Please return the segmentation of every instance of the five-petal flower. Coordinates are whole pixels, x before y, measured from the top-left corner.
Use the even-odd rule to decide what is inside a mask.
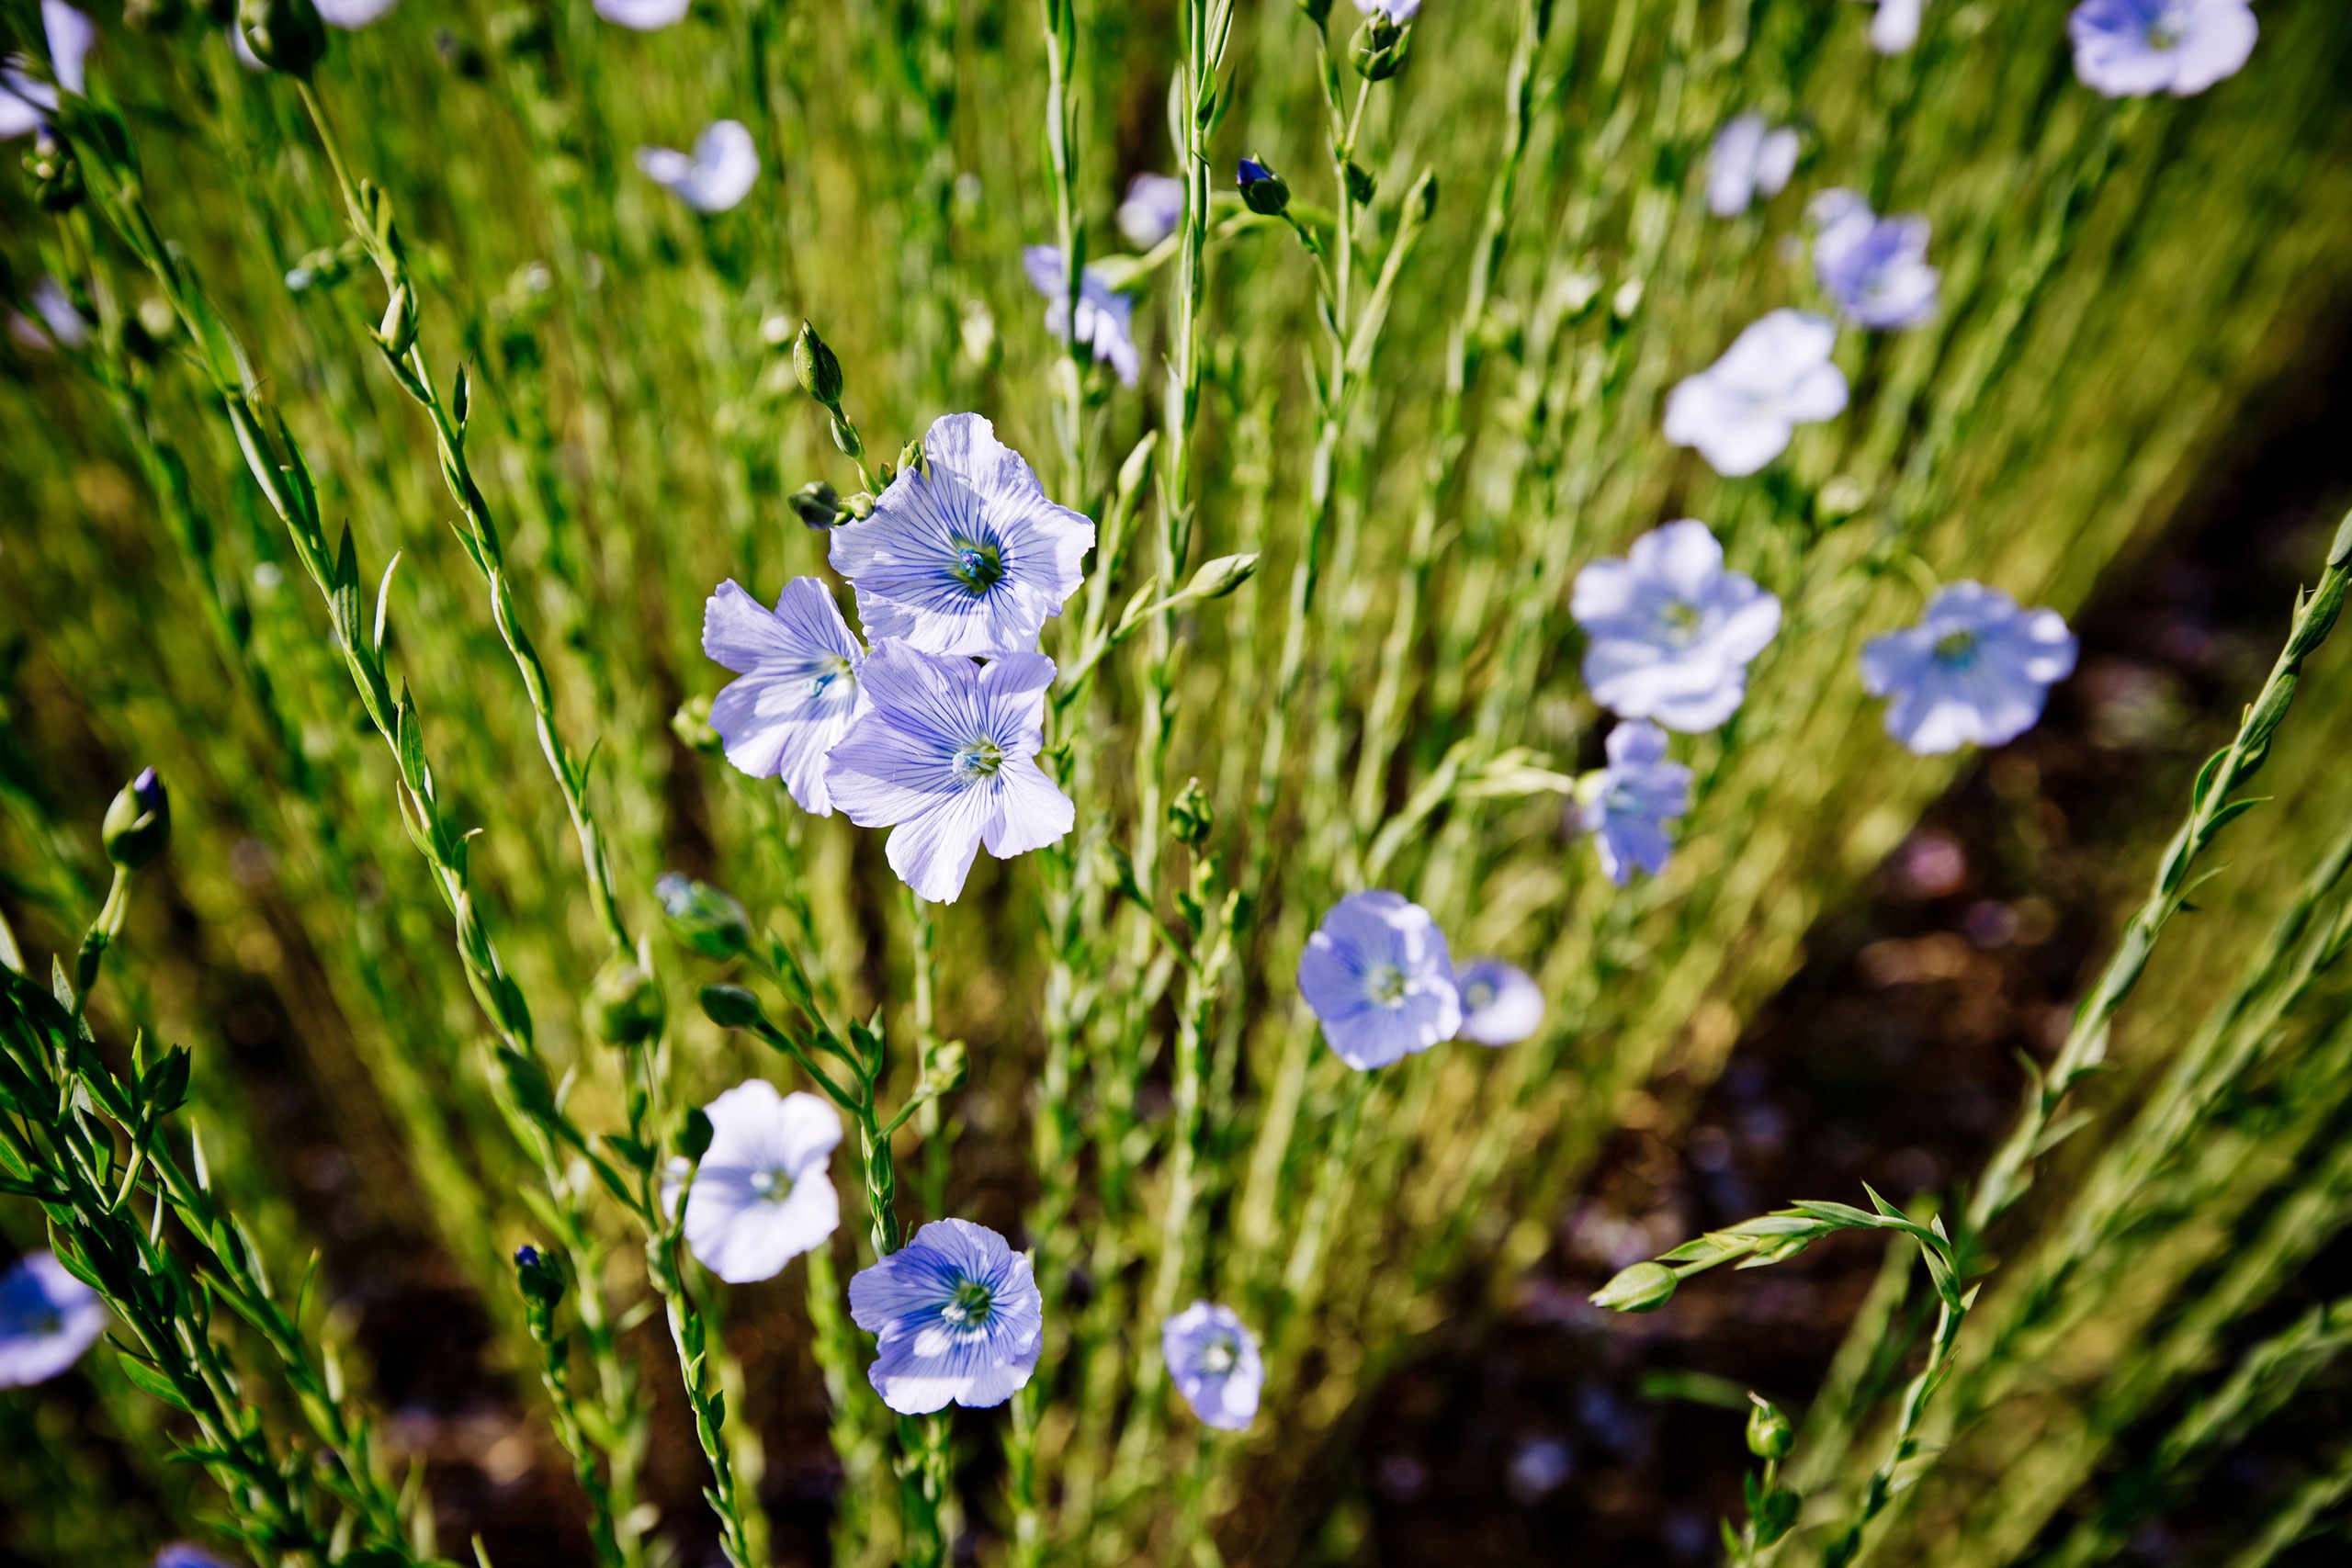
[[[1204,1426],[1226,1430],[1246,1430],[1258,1411],[1263,1382],[1263,1368],[1257,1340],[1238,1314],[1227,1307],[1201,1301],[1166,1319],[1162,1330],[1162,1356],[1172,1383]]]
[[[2199,94],[2239,71],[2250,56],[2259,32],[2256,17],[2245,0],[2086,0],[2070,14],[2068,28],[2078,80],[2106,96],[2143,96],[2164,91],[2181,97]]]
[[[1728,720],[1745,698],[1747,664],[1771,641],[1780,627],[1781,604],[1745,575],[1724,570],[1722,547],[1703,523],[1687,519],[1668,524],[1635,540],[1626,558],[1604,558],[1583,567],[1575,581],[1571,610],[1589,638],[1582,672],[1597,701],[1624,717],[1648,718],[1675,730],[1704,733]]]
[[[839,1200],[830,1177],[830,1158],[843,1134],[840,1117],[830,1103],[806,1091],[783,1094],[765,1080],[751,1079],[719,1095],[705,1109],[714,1134],[687,1192],[684,1222],[685,1241],[694,1257],[718,1278],[733,1284],[765,1280],[780,1272],[793,1258],[824,1243],[839,1224]]]
[[[1713,366],[1678,383],[1668,397],[1663,432],[1674,445],[1695,447],[1720,474],[1735,478],[1755,473],[1785,449],[1797,424],[1823,422],[1844,411],[1849,397],[1846,378],[1831,359],[1836,326],[1824,317],[1787,309],[1773,310],[1746,329]]]
[[[1360,1071],[1384,1066],[1453,1037],[1462,1024],[1461,1007],[1445,938],[1427,910],[1392,891],[1377,890],[1349,894],[1329,911],[1300,958],[1297,979],[1303,996],[1321,1024],[1325,1038],[1340,1059]]]
[[[1043,1303],[1027,1256],[1014,1252],[1000,1234],[978,1224],[953,1218],[925,1224],[907,1245],[858,1273],[848,1287],[852,1319],[879,1339],[868,1379],[889,1408],[903,1415],[929,1414],[954,1403],[975,1408],[999,1405],[1030,1381],[1042,1348]]]
[[[698,136],[691,155],[674,149],[647,146],[639,148],[635,158],[641,172],[673,193],[699,213],[715,214],[731,209],[746,197],[759,173],[760,161],[752,135],[747,127],[736,120],[723,118],[707,126]]]
[[[1636,868],[1655,876],[1664,871],[1672,855],[1665,824],[1689,811],[1692,774],[1688,766],[1665,761],[1668,735],[1655,725],[1636,720],[1616,725],[1604,742],[1608,765],[1580,779],[1573,811],[1577,825],[1592,835],[1604,873],[1619,886],[1628,886]]]
[[[817,578],[801,576],[786,584],[771,614],[731,580],[724,581],[707,602],[702,641],[706,655],[739,675],[713,700],[709,721],[723,739],[729,762],[752,777],[781,776],[793,799],[806,811],[829,816],[832,806],[826,780],[826,752],[845,735],[864,704],[858,672],[866,654],[850,632],[831,594]]]
[[[1871,639],[1861,651],[1863,685],[1871,694],[1891,697],[1885,718],[1887,732],[1917,754],[1946,753],[1966,744],[2003,745],[2036,724],[2044,709],[2049,686],[2073,671],[2077,655],[2077,642],[2056,610],[2024,610],[2006,592],[1968,581],[1945,585],[1931,600],[1919,625]]]
[[[1861,326],[1883,330],[1917,325],[1935,312],[1939,294],[1939,272],[1925,259],[1931,228],[1925,217],[1877,217],[1864,197],[1848,189],[1830,189],[1815,197],[1808,209],[1819,227],[1813,249],[1816,277],[1844,316]]]

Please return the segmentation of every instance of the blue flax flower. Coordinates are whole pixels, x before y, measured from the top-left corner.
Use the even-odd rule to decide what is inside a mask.
[[[1546,1005],[1540,987],[1527,972],[1498,958],[1478,958],[1456,970],[1456,982],[1464,1016],[1458,1036],[1489,1047],[1517,1043],[1532,1035],[1541,1023]]]
[[[1721,218],[1745,213],[1758,197],[1770,198],[1785,187],[1795,168],[1801,148],[1798,133],[1792,127],[1772,128],[1761,114],[1743,113],[1724,124],[1712,147],[1707,167],[1707,199],[1710,210]]]
[[[791,1259],[821,1245],[838,1226],[840,1202],[830,1176],[831,1156],[843,1136],[840,1117],[830,1103],[808,1092],[781,1093],[766,1080],[752,1079],[718,1095],[705,1110],[713,1130],[712,1142],[694,1174],[684,1217],[684,1237],[693,1255],[718,1278],[733,1284],[765,1280],[782,1271]]]
[[[1042,1302],[1029,1261],[995,1231],[959,1218],[923,1224],[909,1244],[857,1274],[849,1284],[851,1315],[858,1326],[878,1336],[877,1354],[868,1379],[889,1408],[903,1415],[929,1414],[954,1403],[975,1408],[998,1406],[1030,1381],[1042,1347]]]
[[[713,701],[709,722],[722,738],[728,761],[754,778],[781,776],[795,803],[821,817],[832,809],[825,777],[826,755],[865,707],[857,671],[866,657],[843,620],[832,595],[819,579],[802,576],[786,584],[771,613],[731,580],[724,581],[707,602],[701,643],[707,656],[739,675]]]
[[[1905,53],[1916,43],[1921,26],[1924,0],[1869,0],[1876,8],[1870,29],[1870,39],[1875,51],[1884,56]]]
[[[103,1332],[108,1312],[95,1290],[71,1274],[51,1252],[28,1254],[0,1277],[0,1388],[28,1385],[57,1377],[74,1365]]]
[[[1140,366],[1138,351],[1132,338],[1133,300],[1113,289],[1100,270],[1091,266],[1082,269],[1076,320],[1079,335],[1097,359],[1111,365],[1124,386],[1134,387],[1137,382]],[[1023,251],[1023,269],[1031,284],[1046,300],[1046,327],[1054,337],[1066,341],[1069,335],[1070,307],[1066,290],[1062,252],[1054,245],[1032,245]]]
[[[1137,250],[1149,251],[1167,239],[1182,218],[1186,197],[1184,182],[1177,177],[1147,172],[1135,175],[1116,212],[1116,222],[1122,235]]]
[[[711,215],[731,209],[746,197],[759,174],[760,161],[752,131],[738,120],[723,119],[708,125],[697,138],[691,154],[670,148],[639,146],[635,156],[641,172],[699,212]]]
[[[1603,871],[1619,886],[1628,886],[1636,868],[1655,876],[1664,872],[1671,858],[1671,846],[1665,825],[1689,811],[1692,773],[1687,766],[1665,761],[1668,738],[1665,731],[1647,722],[1631,721],[1612,728],[1606,741],[1607,766],[1580,780],[1574,809],[1578,825],[1592,835]]]
[[[1034,761],[1042,744],[1043,695],[1056,675],[1053,660],[1037,653],[1001,654],[982,668],[963,658],[925,654],[903,642],[878,645],[861,671],[869,705],[831,753],[827,775],[831,799],[859,827],[892,827],[886,855],[894,871],[922,897],[944,904],[957,898],[979,847],[1004,860],[1056,841],[1071,829],[1074,806]]]
[[[1263,1382],[1262,1363],[1256,1338],[1232,1309],[1203,1301],[1166,1319],[1162,1330],[1162,1352],[1170,1380],[1204,1425],[1225,1430],[1246,1430],[1258,1411]]]
[[[1362,1071],[1384,1066],[1453,1037],[1461,1026],[1461,1008],[1446,940],[1426,909],[1388,890],[1351,893],[1330,909],[1308,942],[1298,966],[1298,985],[1332,1049],[1349,1066]]]
[[[1572,613],[1589,638],[1582,672],[1597,701],[1623,717],[1648,718],[1679,732],[1709,732],[1724,723],[1744,701],[1747,665],[1773,639],[1781,624],[1781,603],[1745,575],[1724,570],[1722,547],[1703,523],[1687,519],[1668,524],[1634,540],[1627,558],[1598,560],[1581,569],[1574,584]]]
[[[1831,189],[1815,197],[1808,209],[1819,226],[1814,247],[1816,277],[1846,318],[1867,328],[1887,329],[1915,326],[1935,313],[1939,293],[1939,271],[1925,260],[1930,231],[1927,219],[1916,216],[1878,218],[1863,197],[1850,190]]]
[[[12,60],[0,62],[0,141],[28,134],[47,123],[58,107],[58,87],[77,95],[85,89],[85,58],[96,40],[96,26],[86,15],[61,0],[42,0],[40,11],[50,61],[56,86],[29,73]]]
[[[230,1568],[223,1561],[199,1547],[188,1542],[176,1542],[165,1546],[155,1558],[153,1568]]]
[[[1379,16],[1400,27],[1417,17],[1422,0],[1355,0],[1358,10],[1367,17]]]
[[[1713,366],[1679,382],[1668,396],[1663,431],[1669,443],[1696,448],[1720,475],[1740,478],[1758,470],[1787,448],[1796,424],[1823,422],[1844,411],[1848,398],[1848,382],[1830,356],[1836,339],[1835,323],[1818,315],[1785,309],[1771,311],[1746,329]]]
[[[1871,694],[1891,697],[1885,721],[1887,732],[1917,755],[1946,753],[1966,743],[1999,746],[2034,726],[2044,709],[2048,687],[2074,671],[2077,644],[2059,613],[2049,609],[2024,610],[2007,593],[1970,581],[1944,586],[1931,600],[1919,625],[1871,639],[1861,651],[1864,686]]]
[[[903,468],[876,501],[872,515],[831,531],[830,564],[854,585],[860,616],[870,639],[898,638],[930,653],[978,655],[1034,650],[1045,621],[1060,614],[1063,603],[1081,583],[1083,558],[1095,541],[1094,525],[1083,515],[1048,501],[1033,470],[1018,454],[999,442],[988,419],[961,412],[935,420],[922,438],[923,464]]]
[[[2180,96],[2195,96],[2241,70],[2256,44],[2259,25],[2246,0],[2086,0],[2071,13],[2068,27],[2078,80],[2109,97],[2147,96],[2162,91]]]

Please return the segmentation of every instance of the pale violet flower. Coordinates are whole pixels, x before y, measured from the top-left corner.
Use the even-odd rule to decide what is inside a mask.
[[[153,1568],[231,1568],[223,1560],[189,1542],[175,1542],[164,1547],[153,1562]]]
[[[1136,249],[1148,252],[1167,239],[1182,218],[1185,203],[1185,184],[1179,178],[1148,172],[1134,175],[1115,216],[1120,233]]]
[[[1711,211],[1722,218],[1745,213],[1756,199],[1777,196],[1792,177],[1800,153],[1800,138],[1792,127],[1773,128],[1760,114],[1744,113],[1728,121],[1720,130],[1711,151],[1707,169],[1707,200]]]
[[[69,349],[80,348],[87,342],[90,327],[63,287],[53,277],[44,277],[34,288],[28,299],[35,314],[29,316],[13,312],[9,323],[11,336],[23,346],[46,351],[58,345]]]
[[[1366,17],[1380,16],[1399,26],[1416,18],[1422,0],[1355,0],[1358,10]]]
[[[1807,209],[1819,227],[1813,249],[1818,282],[1846,318],[1867,328],[1892,329],[1917,325],[1934,313],[1939,300],[1939,272],[1925,259],[1931,229],[1923,216],[1878,217],[1862,196],[1847,189],[1830,189],[1815,197]]]
[[[1891,55],[1905,52],[1916,43],[1921,26],[1924,0],[1866,0],[1875,5],[1875,13],[1870,29],[1870,40],[1878,53]]]
[[[2246,0],[2086,0],[2071,13],[2068,27],[2078,80],[2106,96],[2140,96],[2165,91],[2178,96],[2194,96],[2235,73],[2245,64],[2256,41],[2258,23]]]
[[[781,776],[795,803],[816,815],[831,815],[831,802],[826,780],[826,755],[864,706],[857,671],[866,656],[842,617],[831,592],[815,577],[800,577],[786,584],[771,613],[731,580],[724,581],[707,602],[701,645],[707,656],[739,675],[711,703],[710,723],[723,739],[729,762],[752,777]]]
[[[0,1388],[25,1386],[55,1378],[72,1367],[101,1335],[108,1312],[95,1290],[73,1275],[53,1254],[45,1251],[28,1254],[0,1277]]]
[[[978,1409],[1001,1404],[1029,1382],[1042,1349],[1043,1304],[1027,1256],[1014,1252],[998,1232],[959,1218],[925,1224],[907,1245],[855,1275],[848,1287],[852,1318],[859,1327],[878,1336],[877,1353],[868,1379],[890,1410],[908,1415],[933,1413],[953,1403]]]
[[[597,15],[606,21],[639,31],[658,30],[672,26],[684,18],[689,7],[689,0],[594,0],[594,7]]]
[[[96,27],[88,16],[61,0],[43,0],[40,9],[47,49],[55,85],[34,75],[17,61],[0,62],[0,141],[28,134],[46,123],[58,106],[58,87],[79,95],[86,86],[85,58],[96,40]]]
[[[2022,610],[2007,593],[1969,581],[1948,584],[1932,598],[1919,625],[1871,639],[1861,651],[1864,687],[1873,695],[1891,697],[1885,721],[1887,732],[1917,754],[1947,753],[1966,743],[2000,746],[2035,725],[2043,711],[2048,687],[2073,671],[2077,655],[2077,642],[2058,613],[2049,609]]]
[[[1629,721],[1612,728],[1605,744],[1607,766],[1580,779],[1574,811],[1578,826],[1592,835],[1603,871],[1619,887],[1628,885],[1636,867],[1653,876],[1661,874],[1672,858],[1665,825],[1689,811],[1692,774],[1689,767],[1666,761],[1667,732],[1645,721]]]
[[[369,26],[392,10],[398,0],[315,0],[316,8],[323,21],[341,29],[353,30]]]
[[[872,516],[834,528],[830,547],[831,564],[855,587],[859,615],[871,641],[899,637],[927,652],[977,655],[1035,649],[1042,627],[1082,581],[1082,562],[1096,536],[1091,520],[1048,500],[1025,460],[998,441],[989,422],[975,413],[956,413],[936,419],[922,437],[922,462],[903,468],[875,502]]]
[[[1540,987],[1527,972],[1498,958],[1481,958],[1457,968],[1455,978],[1464,1017],[1458,1036],[1486,1046],[1501,1046],[1519,1043],[1532,1035],[1541,1023],[1546,1005]]]
[[[1746,329],[1713,366],[1679,382],[1668,396],[1663,434],[1674,445],[1695,447],[1719,474],[1738,478],[1756,472],[1786,449],[1797,424],[1823,422],[1844,411],[1849,396],[1845,377],[1830,357],[1836,336],[1835,323],[1817,315],[1783,308],[1770,312]]]
[[[782,1271],[791,1259],[823,1244],[838,1226],[840,1203],[830,1176],[831,1156],[843,1136],[841,1118],[830,1103],[808,1092],[782,1093],[765,1080],[752,1078],[719,1095],[705,1108],[714,1134],[687,1190],[684,1220],[684,1238],[695,1258],[719,1279],[735,1284],[769,1279]]]
[[[692,155],[671,148],[639,147],[635,157],[640,171],[700,213],[715,214],[732,209],[748,193],[759,174],[760,161],[751,130],[738,120],[723,119],[711,124],[697,137]]]
[[[1329,911],[1300,958],[1297,978],[1301,993],[1320,1022],[1325,1038],[1340,1059],[1360,1071],[1381,1067],[1453,1038],[1462,1024],[1461,1008],[1446,941],[1427,910],[1392,891],[1351,893]]]
[[[1082,270],[1076,319],[1079,335],[1097,359],[1111,365],[1124,386],[1136,386],[1140,371],[1139,353],[1131,336],[1133,300],[1111,288],[1099,270],[1090,266]],[[1053,245],[1032,245],[1023,251],[1023,270],[1030,283],[1046,301],[1046,327],[1057,339],[1068,340],[1070,315],[1061,251]]]
[[[998,654],[983,668],[962,657],[933,655],[896,641],[878,644],[860,671],[867,705],[829,755],[830,798],[859,827],[892,827],[887,848],[888,863],[918,896],[944,904],[958,897],[979,847],[1004,860],[1059,840],[1074,825],[1074,805],[1037,766],[1046,690],[1056,674],[1052,660],[1035,652]]]
[[[1259,1407],[1264,1374],[1257,1339],[1232,1309],[1202,1301],[1166,1319],[1162,1330],[1162,1354],[1171,1382],[1204,1426],[1225,1430],[1247,1429]]]
[[[1575,580],[1571,611],[1589,638],[1582,673],[1597,702],[1623,717],[1650,719],[1676,731],[1706,732],[1724,724],[1744,701],[1747,666],[1776,636],[1781,621],[1781,603],[1745,575],[1725,570],[1722,547],[1703,523],[1687,519],[1668,524],[1635,539],[1625,558],[1607,558],[1585,566]]]

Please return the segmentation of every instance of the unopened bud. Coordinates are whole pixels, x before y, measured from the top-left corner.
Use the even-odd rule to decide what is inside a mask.
[[[842,513],[839,494],[830,483],[820,480],[812,482],[786,497],[786,506],[805,526],[814,530],[827,530],[836,525]]]
[[[392,289],[380,324],[375,334],[376,340],[386,354],[395,358],[404,356],[414,343],[417,325],[417,315],[413,293],[404,282]]]
[[[55,214],[66,213],[80,204],[85,192],[81,167],[69,147],[44,128],[37,138],[33,149],[24,156],[23,164],[33,184],[35,198],[43,210]]]
[[[1184,591],[1184,597],[1202,600],[1218,599],[1231,594],[1254,575],[1259,557],[1253,553],[1242,553],[1211,559],[1198,569]]]
[[[616,953],[603,965],[593,982],[588,999],[589,1019],[596,1036],[606,1043],[625,1049],[641,1044],[660,1035],[665,1021],[664,1000],[656,979],[633,956]]]
[[[710,723],[712,702],[708,694],[698,694],[685,699],[673,714],[671,724],[674,736],[690,750],[707,754],[722,751],[724,741]]]
[[[526,1244],[517,1248],[514,1256],[518,1285],[526,1300],[543,1309],[552,1307],[564,1293],[565,1284],[560,1269],[536,1247]]]
[[[1749,1396],[1753,1405],[1747,1423],[1746,1438],[1750,1453],[1759,1458],[1777,1461],[1785,1458],[1793,1449],[1795,1438],[1793,1427],[1786,1416],[1775,1404],[1752,1392]]]
[[[748,949],[751,934],[748,916],[741,903],[726,891],[672,872],[657,880],[655,890],[673,935],[694,951],[716,959],[734,958]]]
[[[928,474],[921,436],[910,440],[903,446],[897,461],[896,468],[899,472],[912,468]]]
[[[842,508],[854,520],[863,521],[871,517],[875,511],[875,502],[871,495],[864,491],[857,491],[845,498]]]
[[[714,1137],[714,1130],[708,1115],[703,1109],[696,1107],[687,1111],[677,1142],[680,1155],[691,1163],[700,1161],[708,1151]]]
[[[752,1028],[763,1021],[764,1014],[757,997],[744,987],[721,983],[702,987],[697,998],[706,1015],[714,1024],[724,1029],[743,1030]]]
[[[830,432],[838,450],[854,460],[861,459],[865,450],[861,437],[854,426],[836,413],[830,420]]]
[[[840,365],[832,351],[818,335],[812,324],[804,321],[793,346],[794,366],[799,381],[809,396],[828,409],[838,409],[844,387]]]
[[[1596,1305],[1619,1312],[1648,1312],[1665,1304],[1673,1297],[1678,1280],[1672,1270],[1656,1262],[1641,1262],[1621,1271],[1589,1299]]]
[[[324,25],[312,0],[240,0],[237,15],[246,40],[254,56],[271,69],[307,79],[328,48]]]
[[[1267,165],[1255,158],[1242,158],[1238,165],[1238,185],[1246,207],[1253,213],[1270,217],[1282,215],[1289,206],[1290,193],[1286,183]]]
[[[1212,836],[1215,825],[1214,807],[1197,778],[1192,778],[1168,808],[1171,829],[1181,841],[1196,850]]]
[[[1384,12],[1374,12],[1360,27],[1352,41],[1353,61],[1357,73],[1367,81],[1382,81],[1393,76],[1402,69],[1408,54],[1411,33],[1410,27],[1401,27]]]
[[[153,861],[167,846],[170,831],[169,795],[153,768],[147,768],[114,797],[103,821],[102,837],[106,853],[112,863],[126,870],[138,870]]]

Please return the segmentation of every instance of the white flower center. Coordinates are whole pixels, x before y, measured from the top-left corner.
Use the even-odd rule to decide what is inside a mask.
[[[991,738],[980,737],[969,741],[954,754],[954,771],[958,781],[969,783],[994,776],[1000,773],[1006,760],[1005,750]]]
[[[754,1170],[751,1175],[749,1184],[755,1198],[765,1202],[780,1202],[789,1195],[794,1184],[790,1173],[780,1168]]]
[[[1371,969],[1365,976],[1366,992],[1372,1000],[1392,1009],[1401,1007],[1407,994],[1408,978],[1401,967],[1393,964],[1381,964]]]
[[[846,657],[835,654],[826,656],[817,661],[815,672],[808,678],[808,694],[811,699],[821,698],[836,682],[853,674],[853,666]]]
[[[1230,1337],[1222,1336],[1209,1341],[1203,1348],[1200,1359],[1200,1370],[1207,1375],[1219,1378],[1228,1375],[1238,1364],[1238,1348]]]

